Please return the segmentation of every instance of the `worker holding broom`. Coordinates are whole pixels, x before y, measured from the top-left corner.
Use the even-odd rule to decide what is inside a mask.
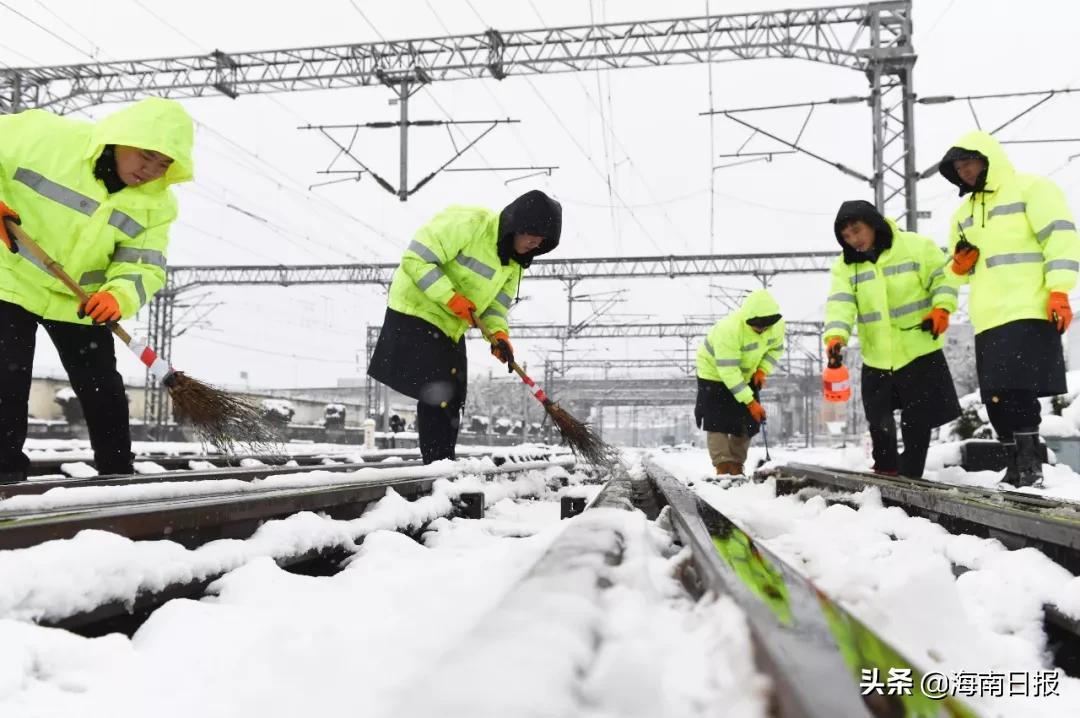
[[[464,334],[478,320],[490,337],[492,354],[511,368],[515,366],[507,316],[523,274],[534,258],[557,248],[561,231],[561,205],[537,189],[516,198],[500,212],[477,207],[451,205],[418,231],[405,251],[390,288],[386,315],[369,367],[368,374],[398,392],[417,400],[417,426],[423,463],[455,458],[456,441],[467,389],[467,362]]]
[[[153,97],[142,100],[93,124],[36,110],[0,117],[0,420],[0,483],[24,480],[29,462],[22,450],[27,431],[28,403],[37,326],[43,326],[54,344],[85,414],[98,474],[129,474],[133,472],[127,400],[122,378],[117,371],[113,342],[107,324],[132,316],[164,285],[169,226],[177,215],[177,204],[169,186],[192,179],[193,121],[178,102]],[[8,222],[19,224],[90,296],[82,302],[28,252],[22,250]]]
[[[783,355],[785,327],[778,304],[766,289],[751,291],[737,311],[715,322],[697,352],[697,381],[698,387],[695,415],[696,425],[707,432],[707,447],[717,475],[743,475],[750,442],[766,418],[765,410],[758,400],[758,394]]]

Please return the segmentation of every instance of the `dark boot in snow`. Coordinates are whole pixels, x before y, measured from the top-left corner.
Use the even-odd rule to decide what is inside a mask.
[[[1004,475],[1001,480],[1002,483],[1018,486],[1019,476],[1017,465],[1017,453],[1015,440],[1011,441],[1002,441],[1000,442],[1005,452],[1006,458],[1006,470]]]
[[[1016,444],[1016,460],[1018,477],[1015,485],[1019,487],[1031,486],[1039,489],[1043,482],[1043,474],[1039,448],[1039,435],[1037,430],[1014,431],[1014,436]]]

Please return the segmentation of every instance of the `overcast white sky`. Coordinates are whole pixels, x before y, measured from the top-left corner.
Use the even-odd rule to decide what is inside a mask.
[[[832,219],[841,200],[872,197],[868,186],[808,157],[792,155],[715,172],[715,235],[710,239],[710,138],[708,69],[688,66],[437,83],[413,96],[412,119],[519,119],[522,124],[497,128],[455,166],[559,165],[553,176],[514,181],[516,172],[443,174],[403,204],[369,179],[308,190],[335,153],[329,142],[297,125],[395,120],[399,113],[385,87],[185,100],[197,123],[196,182],[178,189],[181,211],[170,245],[170,264],[231,264],[396,261],[415,229],[449,203],[478,204],[498,208],[529,188],[545,189],[565,205],[561,257],[722,252],[833,250]],[[13,66],[239,51],[419,37],[621,20],[704,15],[705,1],[579,0],[322,0],[300,4],[278,0],[186,0],[1,0],[0,62]],[[381,322],[386,297],[376,287],[252,287],[199,292],[193,316],[214,305],[206,320],[175,340],[173,364],[207,380],[237,385],[242,371],[257,386],[324,386],[363,373],[365,325]],[[1080,9],[1066,0],[915,0],[916,91],[921,95],[962,95],[1068,87],[1080,79],[1075,29]],[[712,70],[712,103],[719,109],[866,94],[866,77],[849,70],[789,59],[715,64]],[[605,320],[671,321],[726,312],[706,278],[582,284],[583,294],[626,288],[625,300]],[[814,151],[870,174],[870,111],[863,105],[816,110],[802,139]],[[924,168],[975,123],[965,103],[917,108],[917,165]],[[1010,145],[1010,155],[1022,170],[1053,174],[1077,207],[1080,161],[1068,162],[1080,144]],[[1002,133],[1004,140],[1075,136],[1080,97],[1055,98]],[[562,322],[567,314],[561,285],[526,280],[513,322]],[[826,276],[781,279],[773,288],[789,319],[819,319]],[[444,129],[419,129],[411,134],[410,184],[445,161],[453,151]],[[921,209],[934,212],[919,228],[943,244],[948,217],[957,200],[945,181],[936,176],[919,184]],[[395,130],[366,130],[354,151],[393,183],[398,180]],[[657,358],[682,344],[638,340],[574,345],[580,355]],[[997,125],[1030,103],[1030,98],[981,102],[976,107],[984,127]],[[803,121],[804,110],[757,113],[754,118],[776,134],[793,138]],[[711,1],[711,14],[821,5],[817,2]],[[712,123],[716,153],[735,152],[749,133],[726,119]],[[36,367],[41,372],[59,372],[59,361],[42,334]],[[515,348],[535,365],[552,345],[521,340]],[[127,377],[142,377],[138,363],[122,355],[121,368]],[[486,370],[488,358],[473,347],[473,371]],[[712,280],[729,287],[752,287],[752,279]],[[745,149],[781,149],[760,136]],[[117,108],[103,105],[79,116],[99,117]],[[28,21],[18,12],[64,38],[64,42]]]

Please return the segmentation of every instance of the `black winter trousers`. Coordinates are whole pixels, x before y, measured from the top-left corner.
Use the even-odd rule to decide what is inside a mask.
[[[981,391],[981,397],[987,410],[988,417],[1001,442],[1013,442],[1013,432],[1020,430],[1036,430],[1041,422],[1040,406],[1036,392],[1032,390],[1015,389],[1003,390],[987,389]]]
[[[25,475],[30,461],[22,450],[27,434],[29,397],[37,328],[39,324],[45,328],[57,350],[84,413],[94,454],[95,467],[100,474],[133,474],[128,407],[122,378],[117,371],[113,341],[110,331],[105,326],[91,326],[42,319],[13,303],[0,301],[0,474]]]
[[[441,459],[456,459],[456,444],[459,431],[463,396],[456,395],[443,406],[419,401],[417,405],[417,428],[419,436],[419,445],[424,465]]]

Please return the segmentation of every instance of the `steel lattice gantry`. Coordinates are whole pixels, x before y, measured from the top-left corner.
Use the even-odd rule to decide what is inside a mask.
[[[799,253],[611,258],[539,259],[530,266],[528,278],[567,281],[597,279],[727,275],[753,276],[761,280],[780,274],[828,272],[836,252],[803,252]],[[175,266],[169,268],[167,284],[150,305],[149,332],[152,346],[170,347],[173,334],[173,308],[179,295],[201,286],[260,285],[269,286],[370,284],[389,286],[397,263],[318,265]],[[691,323],[670,325],[613,325],[607,329],[602,325],[588,325],[576,329],[561,325],[545,325],[530,336],[534,338],[587,338],[624,336],[626,331],[638,331],[637,336],[678,336],[685,339],[700,336],[708,329],[708,325]],[[161,427],[167,422],[167,395],[161,386],[149,391],[143,420],[150,426]],[[368,358],[372,350],[379,327],[368,327]],[[373,384],[368,381],[369,403],[375,395]],[[524,336],[520,331],[532,331],[516,327],[516,335]],[[154,386],[153,380],[148,376],[147,387]]]
[[[0,113],[38,107],[65,113],[99,103],[129,101],[151,94],[175,98],[326,89],[428,82],[609,69],[657,67],[767,58],[792,58],[828,64],[863,72],[868,76],[873,127],[873,186],[879,210],[894,202],[903,206],[909,229],[915,229],[916,218],[912,70],[916,58],[912,44],[912,0],[897,0],[831,7],[781,10],[740,14],[507,31],[492,29],[474,34],[239,53],[214,52],[203,55],[0,70]]]
[[[538,259],[530,266],[528,279],[570,280],[694,276],[729,275],[753,276],[763,280],[780,274],[827,272],[836,257],[836,252],[803,252],[795,253],[716,255],[694,255],[657,257]],[[178,266],[169,268],[169,291],[176,292],[202,285],[267,285],[290,286],[294,285],[367,284],[389,285],[398,263],[379,263],[375,264],[209,266]]]

